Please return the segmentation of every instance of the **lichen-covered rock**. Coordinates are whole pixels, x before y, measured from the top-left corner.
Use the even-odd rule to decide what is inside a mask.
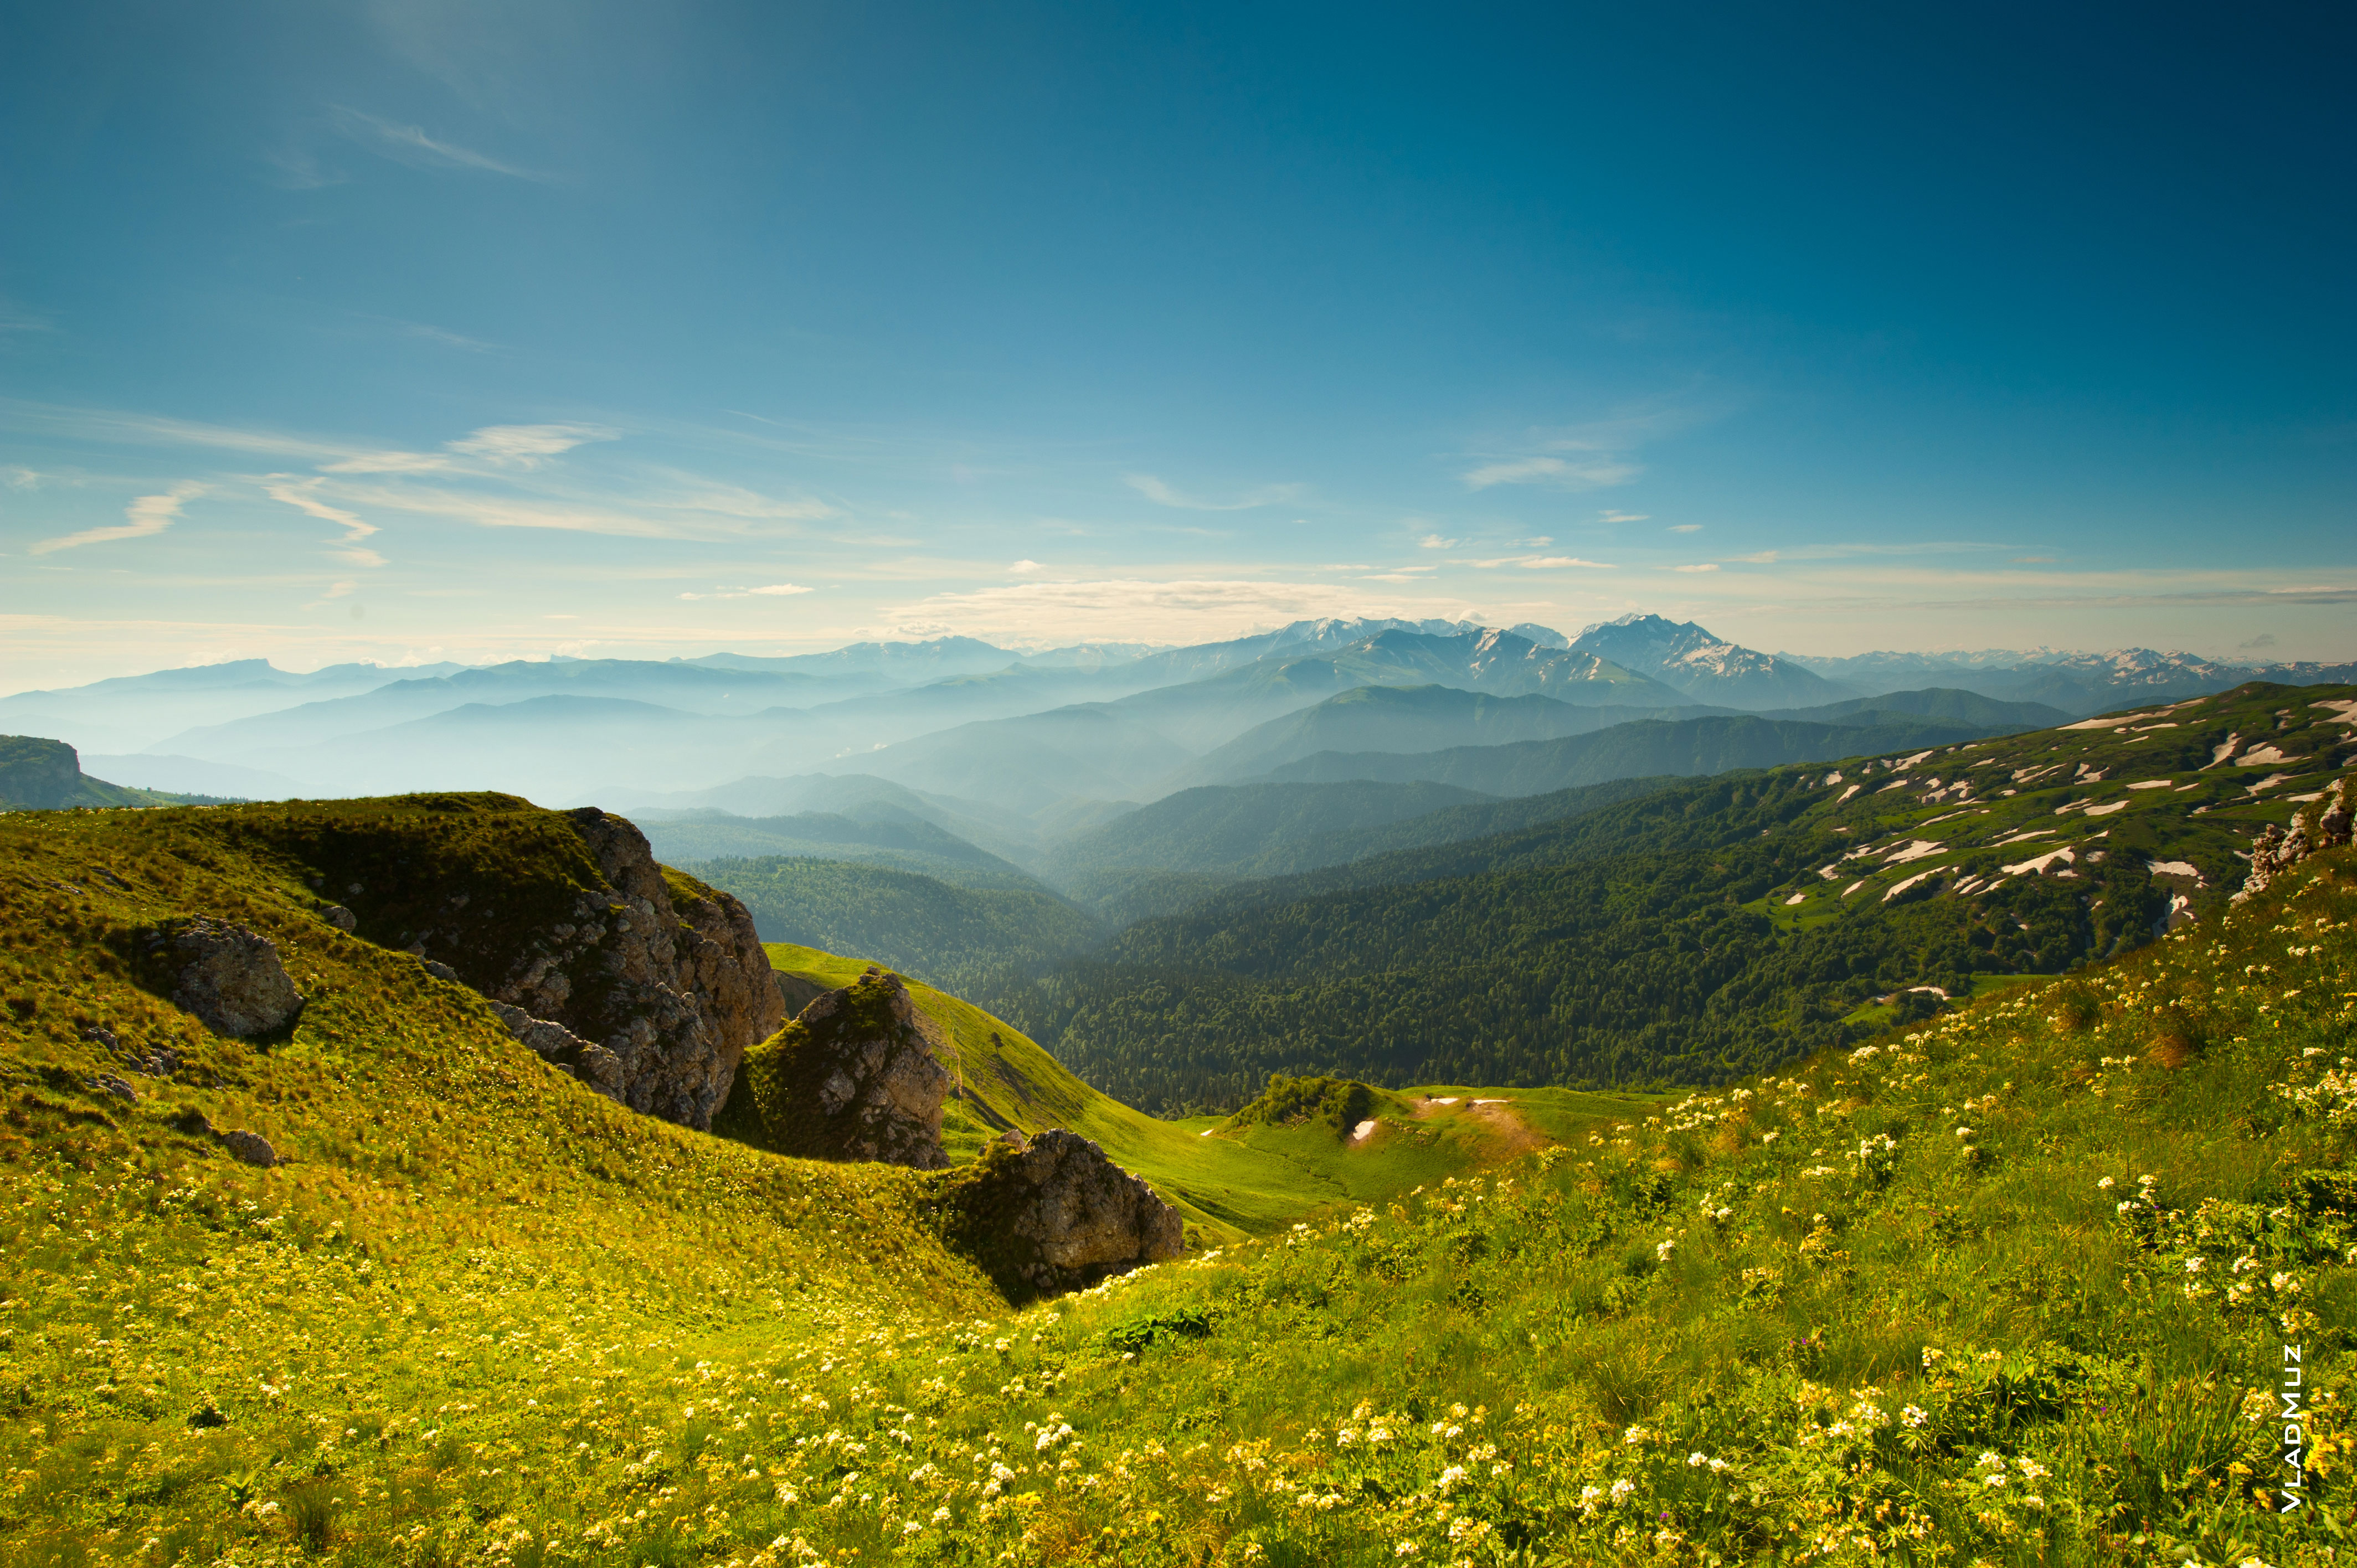
[[[292,1024],[305,1003],[287,973],[273,941],[256,933],[212,918],[197,918],[173,926],[161,934],[156,946],[167,951],[175,969],[171,1000],[219,1033],[242,1038],[271,1033]]]
[[[977,1164],[942,1178],[942,1196],[952,1240],[975,1257],[1011,1299],[1083,1288],[1115,1274],[1179,1255],[1185,1244],[1182,1217],[1142,1179],[1116,1165],[1096,1144],[1069,1130],[1052,1129],[1031,1137],[995,1141]]]
[[[813,1158],[884,1162],[927,1169],[942,1169],[949,1163],[941,1140],[943,1100],[953,1079],[939,1058],[945,1041],[938,1026],[916,1007],[899,976],[872,968],[851,986],[820,994],[793,1020],[748,1055],[719,1130],[780,1153]]]

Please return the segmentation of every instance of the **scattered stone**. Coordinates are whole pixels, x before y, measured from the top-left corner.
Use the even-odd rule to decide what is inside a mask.
[[[820,994],[793,1020],[748,1055],[724,1119],[724,1130],[784,1154],[820,1159],[875,1161],[940,1170],[950,1164],[941,1141],[943,1100],[953,1080],[939,1058],[946,1043],[938,1026],[916,1007],[899,976],[872,968],[851,986]]]
[[[456,983],[458,978],[456,971],[447,964],[432,960],[425,960],[423,964],[425,972],[436,979]]]
[[[340,904],[323,904],[317,907],[315,912],[325,921],[339,929],[350,933],[357,928],[357,918],[350,908]]]
[[[1053,1129],[1026,1140],[994,1142],[976,1164],[942,1178],[941,1192],[952,1241],[974,1256],[1010,1298],[1084,1288],[1110,1276],[1179,1255],[1184,1247],[1183,1218],[1143,1180],[1110,1161],[1098,1144],[1068,1130]]]
[[[260,1134],[242,1130],[226,1130],[214,1134],[217,1140],[232,1156],[244,1163],[262,1167],[269,1167],[282,1163],[270,1143]]]
[[[126,1102],[136,1103],[141,1097],[135,1088],[120,1077],[102,1073],[90,1079],[90,1087],[94,1091],[106,1093]]]
[[[286,973],[274,942],[257,934],[213,918],[201,917],[175,925],[166,935],[166,942],[179,963],[172,1001],[219,1033],[242,1037],[270,1033],[288,1026],[299,1014],[305,1000]]]
[[[82,1032],[81,1038],[104,1046],[110,1052],[118,1051],[120,1047],[118,1037],[109,1029],[102,1026],[92,1026]]]

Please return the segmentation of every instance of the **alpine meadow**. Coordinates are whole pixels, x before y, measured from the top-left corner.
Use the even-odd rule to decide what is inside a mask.
[[[0,1490],[2,1568],[2357,1568],[2357,25],[2333,8],[1392,7],[576,0],[115,0],[0,5]]]

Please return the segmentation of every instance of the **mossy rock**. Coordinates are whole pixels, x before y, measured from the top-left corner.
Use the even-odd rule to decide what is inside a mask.
[[[867,1160],[938,1170],[949,1163],[941,1140],[942,1101],[953,1079],[939,1059],[943,1040],[939,1026],[914,1005],[899,975],[872,968],[850,986],[822,994],[769,1038],[748,1052],[714,1131],[781,1154],[829,1160]]]

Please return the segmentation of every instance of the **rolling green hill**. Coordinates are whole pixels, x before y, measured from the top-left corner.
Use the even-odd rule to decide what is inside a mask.
[[[1620,779],[1663,775],[1695,776],[1954,743],[1992,733],[1992,727],[1907,716],[1870,725],[1784,720],[1742,714],[1673,721],[1636,721],[1586,734],[1551,740],[1449,748],[1425,754],[1322,753],[1273,768],[1269,777],[1274,781],[1318,782],[1361,779],[1444,782],[1497,796],[1532,795]]]
[[[1288,878],[1209,890],[1186,912],[1133,926],[1090,957],[991,993],[988,1000],[1095,1085],[1145,1107],[1242,1101],[1271,1074],[1347,1076],[1383,1085],[1444,1078],[1500,1084],[1717,1082],[1877,1027],[1878,998],[1964,994],[1997,977],[2051,972],[2147,940],[2160,924],[2215,903],[2240,880],[2236,854],[2251,833],[2312,800],[2350,754],[2352,688],[2252,686],[2147,713],[1820,768],[1786,768],[1673,785],[1625,804],[1496,836],[1377,855]]]

